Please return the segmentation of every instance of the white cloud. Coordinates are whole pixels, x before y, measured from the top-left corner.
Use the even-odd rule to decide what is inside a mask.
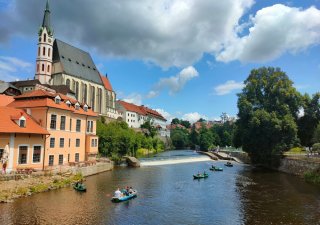
[[[0,80],[9,81],[13,81],[18,79],[19,75],[19,73],[30,73],[30,69],[32,68],[32,64],[28,62],[26,62],[17,58],[4,56],[0,56]]]
[[[188,113],[183,115],[182,118],[183,120],[187,120],[191,123],[193,123],[197,121],[201,118],[206,119],[204,120],[208,120],[208,117],[197,112],[191,112],[193,113]]]
[[[50,2],[52,24],[55,31],[55,36],[71,44],[79,43],[81,46],[85,46],[85,50],[95,50],[107,57],[134,59],[140,59],[165,67],[177,66],[182,67],[193,64],[199,60],[205,52],[213,53],[221,49],[222,44],[234,37],[234,31],[244,13],[254,4],[254,0],[166,0],[115,1],[111,0],[85,0],[69,1],[56,0]],[[44,0],[30,0],[26,1],[12,0],[13,6],[0,11],[0,21],[7,21],[0,24],[0,42],[4,42],[14,35],[26,35],[37,38],[36,30],[41,23],[45,4]]]
[[[304,10],[300,8],[290,7],[281,4],[277,4],[257,11],[256,15],[251,17],[250,21],[252,25],[249,29],[249,34],[241,37],[238,36],[225,45],[223,50],[217,54],[217,60],[227,62],[234,60],[239,60],[245,62],[264,62],[272,60],[287,52],[295,53],[306,49],[311,46],[320,44],[320,10],[314,7],[309,8]]]
[[[190,66],[185,68],[181,71],[175,76],[172,76],[168,78],[161,78],[155,86],[154,89],[149,92],[147,96],[148,97],[150,98],[158,96],[163,89],[167,89],[169,90],[169,94],[172,95],[181,91],[187,82],[196,77],[200,75],[199,74],[198,71],[192,66]]]
[[[243,82],[237,82],[233,80],[230,80],[225,83],[214,87],[215,94],[218,95],[225,95],[231,93],[232,91],[242,89],[244,86]]]
[[[133,93],[123,98],[122,100],[126,102],[132,103],[136,105],[141,105],[142,103],[142,96],[140,94],[136,93]]]
[[[160,113],[163,117],[167,119],[167,123],[171,123],[172,119],[176,118],[176,117],[163,109],[159,108],[155,109],[155,110]]]

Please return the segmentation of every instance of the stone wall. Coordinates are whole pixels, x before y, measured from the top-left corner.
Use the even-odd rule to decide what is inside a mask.
[[[107,171],[109,171],[113,169],[113,164],[112,162],[110,163],[98,163],[95,165],[84,167],[74,167],[71,169],[73,173],[77,173],[81,172],[84,177],[85,177],[93,175]]]
[[[320,162],[309,160],[293,158],[283,158],[278,169],[279,171],[291,174],[298,175],[302,175],[306,172],[315,170],[320,167]]]
[[[240,151],[226,151],[222,150],[219,152],[223,152],[227,154],[229,154],[230,152],[231,156],[232,157],[233,157],[237,159],[239,159],[235,161],[239,161],[238,160],[246,164],[250,164],[251,160],[250,162],[250,158],[246,152]]]

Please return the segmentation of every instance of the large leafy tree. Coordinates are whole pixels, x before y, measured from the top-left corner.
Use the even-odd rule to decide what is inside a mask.
[[[278,68],[266,67],[252,70],[249,76],[244,82],[245,86],[242,91],[238,96],[238,108],[239,110],[235,137],[238,146],[241,145],[244,151],[248,152],[254,164],[255,163],[270,164],[274,158],[297,143],[297,126],[295,121],[297,120],[301,97],[294,87],[292,82],[285,73]]]
[[[187,131],[184,129],[176,128],[171,131],[171,138],[173,146],[177,149],[181,149],[189,146],[188,131]]]
[[[298,132],[298,136],[303,146],[310,147],[314,144],[313,137],[314,134],[318,124],[319,124],[320,118],[320,93],[316,93],[311,99],[307,93],[303,98],[303,113],[304,115],[299,118],[298,121],[298,125],[299,129]]]

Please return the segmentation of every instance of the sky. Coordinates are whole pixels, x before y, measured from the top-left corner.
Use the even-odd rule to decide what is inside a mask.
[[[89,52],[100,72],[107,75],[119,99],[156,109],[166,117],[169,123],[175,117],[193,122],[201,118],[209,120],[218,119],[223,111],[231,116],[237,116],[237,95],[243,87],[243,83],[252,69],[267,66],[280,67],[294,83],[298,91],[312,95],[320,90],[320,0],[297,0],[293,1],[269,0],[149,0],[89,0],[50,0],[51,25],[54,30],[54,37]],[[38,32],[42,22],[46,0],[0,0],[0,80],[8,81],[34,79]]]

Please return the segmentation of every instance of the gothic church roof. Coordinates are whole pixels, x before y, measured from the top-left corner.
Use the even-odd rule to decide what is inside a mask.
[[[62,66],[63,73],[89,81],[99,84],[103,85],[98,71],[89,53],[82,50],[57,39],[55,39],[53,46],[53,63],[61,62]]]

